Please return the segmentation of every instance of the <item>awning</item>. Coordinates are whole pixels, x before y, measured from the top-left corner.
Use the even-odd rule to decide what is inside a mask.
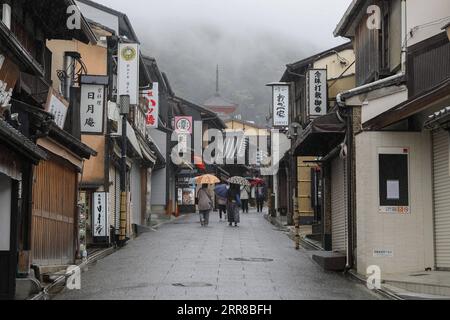
[[[339,119],[335,111],[324,116],[314,119],[295,143],[293,148],[295,156],[325,156],[338,145],[343,141],[346,131],[346,123]]]

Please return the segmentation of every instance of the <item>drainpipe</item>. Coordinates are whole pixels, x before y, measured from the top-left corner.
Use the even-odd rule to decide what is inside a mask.
[[[346,164],[347,194],[347,238],[346,259],[346,263],[345,272],[351,270],[354,264],[353,257],[354,253],[353,242],[353,195],[352,197],[353,191],[352,175],[353,167],[353,156],[354,152],[353,147],[353,111],[354,110],[350,109],[350,114],[346,115],[345,120],[347,128],[346,137],[344,144],[344,149],[346,145],[346,153],[343,149],[341,152],[341,156],[344,156],[347,160]],[[338,105],[341,109],[346,107],[345,100],[343,100],[340,93],[337,98]]]
[[[404,75],[406,71],[407,51],[407,9],[406,0],[401,0],[401,36],[402,40],[401,59],[401,70]]]

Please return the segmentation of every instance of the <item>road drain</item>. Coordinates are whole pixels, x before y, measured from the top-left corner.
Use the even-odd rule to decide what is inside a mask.
[[[274,261],[273,259],[265,258],[229,258],[229,260],[237,261],[242,262],[270,262]]]
[[[428,276],[428,274],[412,274],[409,276],[413,277],[417,277]]]
[[[213,285],[209,283],[199,282],[187,282],[185,283],[173,283],[172,286],[179,287],[209,287],[213,286]]]

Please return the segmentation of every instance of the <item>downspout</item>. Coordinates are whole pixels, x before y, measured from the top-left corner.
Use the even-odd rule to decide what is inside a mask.
[[[406,0],[401,0],[401,36],[402,40],[401,49],[401,70],[404,75],[406,72],[407,50],[407,9]]]
[[[346,166],[347,192],[347,237],[346,260],[345,273],[352,269],[354,263],[353,258],[354,253],[353,242],[353,195],[352,173],[353,163],[353,120],[353,113],[350,108],[350,114],[345,116],[346,128],[347,126],[346,138],[343,144],[343,148],[341,152],[341,156],[344,156],[347,160]],[[338,105],[341,109],[346,107],[345,100],[342,99],[342,95],[338,93],[337,100]],[[339,111],[337,116],[340,118]]]

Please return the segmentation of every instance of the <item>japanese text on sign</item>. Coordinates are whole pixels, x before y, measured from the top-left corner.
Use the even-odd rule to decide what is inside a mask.
[[[81,90],[80,121],[81,119],[81,133],[103,133],[104,111],[104,85],[95,85],[83,84]]]
[[[273,116],[274,126],[289,126],[289,86],[285,85],[278,85],[273,87]]]

